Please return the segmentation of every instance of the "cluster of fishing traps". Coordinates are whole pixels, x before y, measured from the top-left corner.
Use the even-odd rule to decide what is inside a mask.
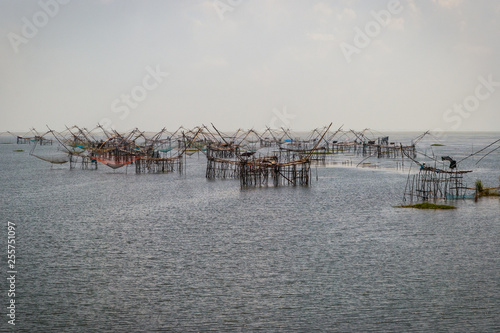
[[[416,160],[417,156],[416,145],[429,131],[415,138],[408,144],[390,142],[388,136],[370,137],[367,129],[362,132],[337,130],[330,131],[331,125],[323,128],[314,130],[307,135],[298,136],[285,129],[277,130],[268,129],[259,132],[252,129],[247,131],[239,130],[232,134],[222,133],[212,124],[212,128],[202,125],[190,130],[182,127],[173,132],[169,132],[164,129],[154,134],[147,134],[137,129],[124,133],[105,129],[100,125],[91,131],[74,126],[62,132],[51,131],[41,134],[32,129],[34,136],[17,136],[17,143],[35,143],[30,155],[54,164],[69,163],[71,169],[79,166],[83,169],[97,169],[100,163],[114,169],[131,166],[135,166],[135,173],[149,173],[182,172],[186,164],[186,157],[197,152],[206,154],[206,179],[220,179],[231,178],[240,180],[241,187],[262,186],[309,185],[311,180],[311,164],[325,163],[330,156],[356,156],[362,159],[358,166],[370,157],[400,160],[403,165],[406,159],[419,165],[418,173],[409,174],[404,194],[405,200],[418,201],[465,198],[471,196],[470,191],[475,189],[467,187],[462,176],[473,171],[467,170],[458,170],[457,162],[448,156],[442,157],[442,168],[428,166]],[[39,154],[37,147],[59,143],[57,154]],[[445,168],[445,162],[450,162],[449,166]]]

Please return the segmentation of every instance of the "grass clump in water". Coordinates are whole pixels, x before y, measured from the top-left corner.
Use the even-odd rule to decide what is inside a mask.
[[[484,187],[481,180],[477,179],[475,183],[475,187],[477,195],[477,197],[489,197],[500,196],[499,192],[495,189],[491,188],[484,188]]]
[[[398,208],[409,208],[424,209],[443,210],[456,209],[456,207],[454,206],[438,204],[428,203],[430,202],[426,202],[417,204],[410,205],[398,206]]]
[[[477,181],[476,179],[475,185],[476,191],[480,193],[481,192],[484,190],[483,186],[482,181],[478,179]]]
[[[434,143],[436,144],[431,144],[431,146],[434,146],[439,147],[446,146],[444,144]]]

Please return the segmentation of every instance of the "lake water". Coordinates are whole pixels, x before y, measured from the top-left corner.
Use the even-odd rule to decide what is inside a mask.
[[[29,145],[0,144],[1,226],[0,240],[2,275],[0,284],[2,304],[0,331],[37,332],[167,332],[214,331],[311,332],[318,331],[491,332],[500,331],[500,199],[494,198],[453,201],[458,210],[430,211],[394,208],[401,204],[408,171],[396,170],[394,161],[371,160],[373,168],[331,166],[312,168],[313,183],[307,187],[291,187],[240,189],[239,180],[206,180],[203,154],[189,156],[185,173],[135,175],[133,168],[113,170],[102,165],[95,171],[53,167],[28,155]],[[452,155],[459,159],[500,138],[499,133],[449,134],[444,147],[431,147],[428,138],[419,143],[419,150],[429,155]],[[16,324],[13,328],[7,321],[7,220],[16,224]],[[472,168],[469,186],[479,177],[487,187],[499,187],[500,149],[477,164],[481,154],[463,161],[463,168]],[[392,135],[391,140],[403,140],[415,135],[401,133]]]

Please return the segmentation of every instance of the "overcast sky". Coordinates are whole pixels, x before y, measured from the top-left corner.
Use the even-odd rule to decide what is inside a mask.
[[[120,130],[138,127],[143,130],[175,129],[179,126],[191,127],[212,122],[221,129],[284,127],[307,131],[333,122],[335,129],[344,124],[344,129],[416,130],[500,131],[500,1],[430,0],[352,1],[230,0],[141,1],[115,0],[44,0],[36,1],[0,0],[0,89],[1,131],[53,128],[60,130],[75,124],[90,129],[100,122]]]

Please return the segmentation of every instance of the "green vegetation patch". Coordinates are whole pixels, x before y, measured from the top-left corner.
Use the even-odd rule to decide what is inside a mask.
[[[485,189],[480,192],[478,192],[478,196],[481,197],[498,197],[500,196],[500,192],[499,194],[498,190],[489,189]]]
[[[407,208],[426,209],[430,209],[437,210],[437,209],[441,210],[456,209],[456,207],[455,206],[445,205],[435,204],[427,202],[423,202],[425,203],[422,203],[410,205],[396,206],[399,208]]]
[[[431,146],[441,147],[442,146],[446,146],[443,144],[431,144]]]
[[[484,188],[483,184],[481,180],[476,180],[475,185],[476,192],[478,197],[491,197],[500,196],[499,191],[498,193],[498,188]]]
[[[24,152],[24,150],[20,149],[15,149],[17,150],[13,150],[13,152]]]

